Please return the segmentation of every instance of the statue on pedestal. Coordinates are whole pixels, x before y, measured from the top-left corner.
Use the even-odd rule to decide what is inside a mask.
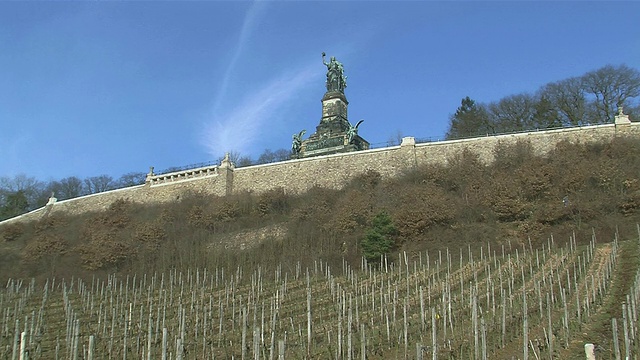
[[[344,69],[342,63],[338,62],[335,57],[331,57],[329,62],[327,63],[325,59],[326,54],[323,51],[322,56],[323,64],[327,66],[326,83],[327,92],[337,92],[344,93],[344,89],[347,87],[346,78],[344,74]]]

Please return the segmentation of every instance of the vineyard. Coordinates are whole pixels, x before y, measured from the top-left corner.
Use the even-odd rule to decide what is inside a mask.
[[[508,243],[497,248],[488,243],[465,248],[433,252],[424,251],[410,256],[403,252],[370,265],[364,260],[355,267],[344,260],[341,267],[333,268],[322,261],[315,261],[312,266],[278,267],[268,273],[262,266],[209,269],[176,269],[166,273],[144,274],[90,280],[52,278],[37,286],[36,281],[10,279],[0,293],[0,359],[374,359],[584,359],[584,344],[594,343],[597,359],[637,358],[640,353],[638,338],[640,287],[640,231],[638,227],[638,234],[614,234],[611,239],[576,239],[575,235],[563,241],[550,237],[541,248],[533,248],[531,243],[514,245]]]

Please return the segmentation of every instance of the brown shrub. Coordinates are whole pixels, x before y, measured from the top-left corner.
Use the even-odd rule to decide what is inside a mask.
[[[515,171],[511,172],[518,183],[520,187],[520,193],[523,198],[529,201],[534,201],[542,199],[548,196],[552,193],[552,168],[547,164],[546,160],[539,158],[532,158],[529,162],[523,165]]]
[[[187,220],[190,225],[197,228],[201,228],[206,227],[207,222],[207,217],[202,206],[197,205],[192,207],[189,211],[187,215]]]
[[[132,207],[132,202],[122,199],[118,199],[112,203],[106,211],[96,214],[88,221],[95,226],[104,226],[121,229],[127,227],[131,222],[131,216],[130,212]]]
[[[546,225],[556,225],[566,221],[570,220],[572,216],[572,208],[568,206],[562,205],[564,204],[560,201],[556,202],[550,202],[541,204],[535,209],[534,214],[534,219],[539,223]]]
[[[6,241],[13,241],[19,238],[23,234],[25,229],[23,224],[19,222],[15,222],[6,225],[0,228],[0,236]]]
[[[159,217],[160,221],[160,222],[165,224],[168,223],[174,223],[176,219],[169,209],[164,208],[166,209],[162,209],[162,210]]]
[[[164,229],[159,223],[154,221],[155,222],[149,222],[138,224],[135,229],[134,234],[134,239],[141,242],[145,244],[151,248],[157,248],[162,240],[164,240],[166,236],[166,233]]]
[[[624,197],[618,206],[620,211],[623,215],[628,216],[633,214],[637,212],[640,207],[640,190],[637,190]]]
[[[60,228],[66,226],[69,220],[63,215],[59,214],[54,214],[44,218],[34,224],[34,229],[36,233],[42,233],[55,228]]]
[[[268,191],[260,195],[258,199],[256,207],[257,213],[261,216],[265,216],[269,214],[284,214],[288,212],[290,208],[289,203],[289,197],[285,193],[283,188],[279,187]]]
[[[454,199],[443,191],[432,184],[407,186],[402,193],[397,195],[395,207],[390,212],[396,226],[400,234],[405,237],[413,238],[424,235],[430,227],[438,225],[447,225],[451,224],[456,215]]]
[[[238,202],[231,199],[222,199],[214,205],[217,205],[214,210],[212,215],[215,220],[225,222],[229,222],[239,217],[240,213],[240,210]]]
[[[351,180],[349,184],[346,188],[350,188],[366,190],[370,191],[377,187],[381,183],[382,179],[381,174],[377,171],[371,169],[367,169],[366,171],[357,175]]]
[[[498,142],[493,150],[494,158],[493,166],[499,168],[508,169],[512,170],[528,163],[535,157],[533,147],[529,141],[520,139],[513,143],[509,143],[501,141]]]
[[[40,234],[23,249],[23,260],[26,262],[34,262],[48,255],[61,255],[66,253],[68,245],[66,241],[61,236],[54,234]]]
[[[76,247],[79,253],[84,267],[89,270],[96,270],[116,265],[128,258],[135,256],[135,250],[132,245],[125,242],[116,240],[112,235],[103,233],[102,236],[97,236],[91,241],[86,244]]]
[[[467,194],[475,194],[479,189],[484,180],[484,176],[486,172],[486,166],[481,162],[478,154],[466,148],[460,152],[448,157],[446,166],[443,165],[435,167],[432,177],[435,181],[434,182],[438,184],[448,191],[452,191]]]
[[[371,216],[373,208],[373,199],[367,191],[355,190],[346,191],[344,195],[339,199],[333,207],[330,213],[330,220],[323,224],[324,230],[341,234],[351,232],[358,228],[362,228],[367,225],[368,220]]]

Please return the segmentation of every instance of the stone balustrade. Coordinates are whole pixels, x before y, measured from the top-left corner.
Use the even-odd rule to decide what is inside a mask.
[[[150,174],[148,175],[145,183],[151,186],[155,186],[184,181],[189,180],[199,179],[204,177],[215,176],[219,175],[218,164],[213,166],[210,166],[173,172],[169,173],[154,175],[156,174]]]

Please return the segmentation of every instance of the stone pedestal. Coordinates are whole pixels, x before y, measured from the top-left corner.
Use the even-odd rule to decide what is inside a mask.
[[[348,101],[343,93],[336,91],[328,91],[322,99],[322,116],[319,124],[316,128],[316,132],[307,139],[303,141],[297,158],[301,158],[347,152],[369,149],[369,143],[357,134],[349,136],[349,131],[352,125],[349,123],[347,113]]]
[[[615,125],[627,125],[631,124],[631,122],[628,115],[623,113],[623,111],[622,107],[619,107],[618,109],[618,113],[615,117],[615,122],[614,120]]]

